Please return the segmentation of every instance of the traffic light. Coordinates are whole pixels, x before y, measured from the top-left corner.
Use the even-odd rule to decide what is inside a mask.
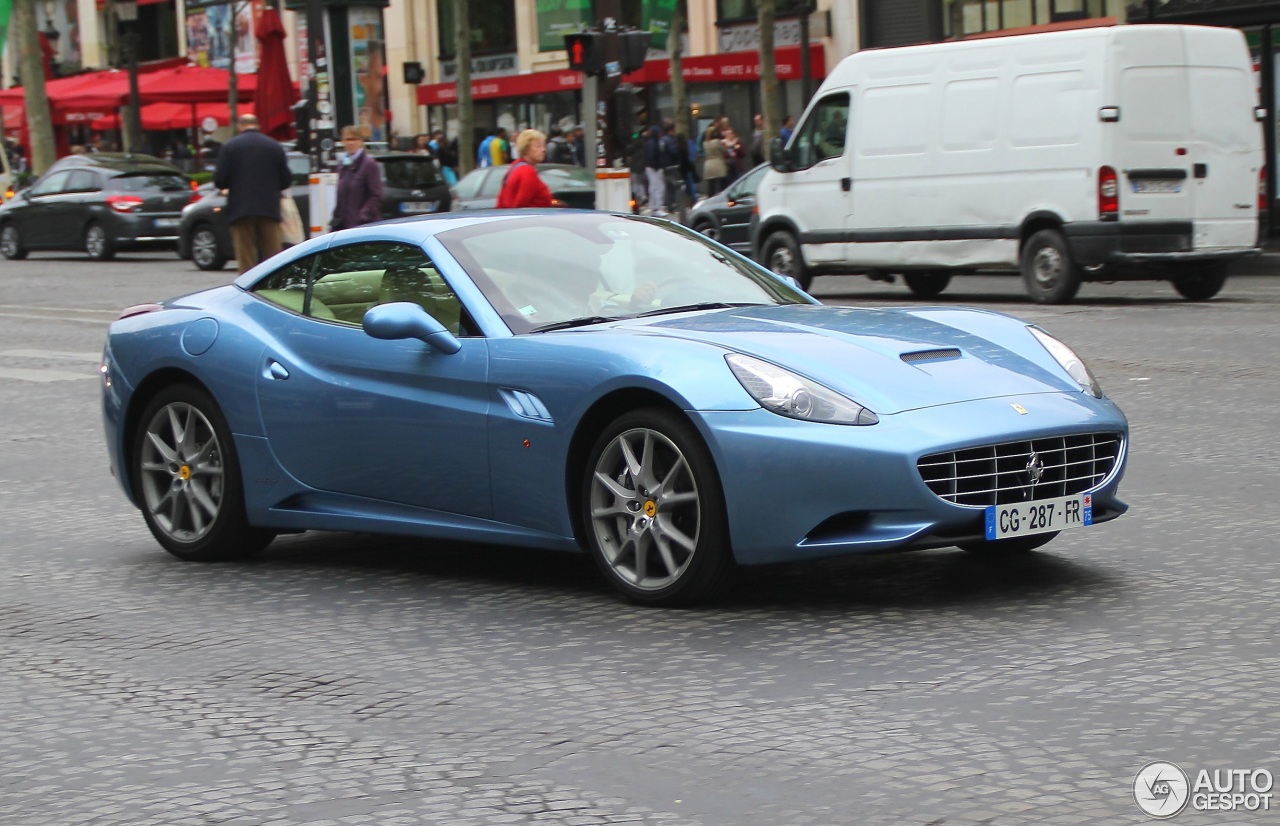
[[[596,32],[582,32],[564,35],[565,41],[565,47],[569,57],[569,69],[582,71],[587,74],[597,74],[603,71],[604,67],[603,42],[603,34]]]
[[[641,30],[623,32],[619,34],[622,71],[627,74],[643,67],[651,38],[650,32]]]

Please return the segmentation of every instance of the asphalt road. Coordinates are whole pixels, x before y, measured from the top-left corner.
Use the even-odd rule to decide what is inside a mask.
[[[72,255],[0,263],[0,822],[7,826],[449,824],[1042,824],[1145,823],[1132,794],[1136,772],[1154,759],[1196,770],[1280,769],[1280,611],[1276,467],[1280,466],[1280,276],[1235,277],[1212,303],[1188,304],[1162,283],[1087,285],[1072,306],[1031,306],[1015,278],[958,278],[942,299],[1021,315],[1074,345],[1132,420],[1131,464],[1121,493],[1133,510],[1110,524],[1064,534],[1036,555],[990,563],[951,549],[750,571],[722,603],[694,611],[645,610],[618,602],[584,557],[342,534],[283,537],[252,563],[194,566],[163,553],[106,471],[95,370],[106,326],[121,307],[229,280],[234,272],[201,273],[167,255],[149,254],[96,265]],[[828,303],[908,304],[905,286],[822,277],[814,289]],[[1183,812],[1176,822],[1212,824],[1278,822],[1272,812]]]

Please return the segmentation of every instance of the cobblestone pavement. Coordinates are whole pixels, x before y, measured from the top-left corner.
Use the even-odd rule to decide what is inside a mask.
[[[1186,769],[1280,768],[1278,509],[1280,278],[1235,278],[1215,302],[1189,305],[1162,284],[1087,285],[1077,303],[1060,309],[1026,305],[1014,279],[956,279],[946,301],[987,306],[1034,320],[1077,347],[1133,421],[1132,462],[1122,493],[1134,509],[1117,522],[1061,536],[1039,553],[995,563],[948,550],[751,570],[720,604],[692,611],[645,610],[618,602],[582,557],[346,534],[287,536],[252,563],[194,566],[167,556],[106,474],[94,370],[106,323],[114,308],[227,280],[232,273],[199,274],[157,254],[94,266],[66,257],[0,263],[0,773],[0,823],[6,826],[450,824],[1074,824],[1146,822],[1132,800],[1133,775],[1149,760],[1171,760]],[[824,277],[814,288],[831,303],[906,304],[902,286]],[[1183,812],[1179,824],[1280,823],[1280,814]]]

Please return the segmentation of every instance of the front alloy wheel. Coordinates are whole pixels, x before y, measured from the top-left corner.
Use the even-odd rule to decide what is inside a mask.
[[[25,258],[27,253],[21,242],[21,238],[17,227],[11,224],[6,224],[0,231],[0,253],[8,260],[19,260]]]
[[[112,259],[114,251],[103,225],[94,222],[86,229],[84,243],[86,251],[90,259],[100,261]]]
[[[228,258],[220,253],[217,235],[209,225],[200,225],[192,235],[191,240],[191,254],[193,262],[199,269],[208,271],[219,270],[223,269]]]
[[[134,440],[133,457],[134,482],[147,524],[160,544],[179,558],[203,561],[237,558],[251,554],[268,544],[273,534],[251,528],[245,516],[239,470],[229,432],[212,398],[198,388],[180,385],[162,391],[146,409]]]
[[[708,596],[721,586],[732,565],[725,524],[723,498],[709,453],[690,424],[671,412],[650,408],[620,418],[597,441],[591,455],[584,491],[586,532],[591,551],[602,571],[622,593],[637,602],[658,605],[686,604]]]

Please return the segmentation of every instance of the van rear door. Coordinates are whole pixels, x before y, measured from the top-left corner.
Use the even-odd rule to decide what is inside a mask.
[[[1194,242],[1195,248],[1253,247],[1257,240],[1257,194],[1263,158],[1261,129],[1253,114],[1257,103],[1252,69],[1243,35],[1238,31],[1195,27],[1185,29],[1191,142]]]
[[[1118,27],[1115,34],[1120,116],[1112,148],[1120,176],[1121,221],[1190,226],[1192,250],[1253,247],[1257,236],[1256,186],[1261,162],[1260,131],[1253,119],[1252,84],[1244,38],[1239,31],[1177,26]]]

